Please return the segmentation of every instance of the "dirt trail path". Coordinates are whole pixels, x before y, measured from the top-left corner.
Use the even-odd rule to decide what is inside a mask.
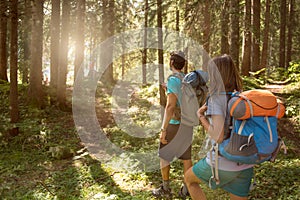
[[[283,93],[284,85],[265,85],[264,88],[272,92],[273,93],[279,94]]]

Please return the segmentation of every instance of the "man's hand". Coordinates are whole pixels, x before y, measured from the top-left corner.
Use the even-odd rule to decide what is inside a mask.
[[[167,86],[166,83],[161,83],[162,88],[166,91],[167,90]]]
[[[163,144],[167,144],[168,142],[166,139],[166,131],[164,130],[162,130],[160,134],[160,142]]]

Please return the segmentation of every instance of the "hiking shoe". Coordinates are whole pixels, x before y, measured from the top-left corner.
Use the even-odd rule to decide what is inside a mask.
[[[183,191],[183,187],[184,187],[183,185],[178,193],[179,198],[184,199],[184,200],[188,197],[190,197],[190,196],[189,192],[184,193]]]
[[[171,189],[165,190],[162,185],[158,188],[156,190],[155,188],[152,192],[152,195],[157,198],[164,198],[171,199],[172,197]]]

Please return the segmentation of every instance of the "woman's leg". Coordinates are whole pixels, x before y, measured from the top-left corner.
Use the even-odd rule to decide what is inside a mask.
[[[183,164],[184,170],[183,168],[184,174],[188,171],[188,168],[189,170],[192,166],[192,162],[190,158],[189,160],[185,160],[181,161],[183,162]]]
[[[185,174],[185,182],[188,188],[190,194],[193,200],[206,200],[206,197],[204,193],[199,185],[200,181],[201,182],[199,178],[195,175],[192,169],[193,168],[189,168],[189,169]]]
[[[245,197],[240,197],[235,195],[231,193],[230,194],[230,200],[246,200],[249,198]]]

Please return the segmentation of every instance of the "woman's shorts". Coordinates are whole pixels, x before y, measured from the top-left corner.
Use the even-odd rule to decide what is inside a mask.
[[[169,124],[166,131],[166,139],[169,143],[165,144],[160,143],[159,148],[159,157],[167,161],[171,162],[175,157],[180,159],[183,160],[190,160],[191,158],[191,147],[193,135],[193,128],[192,126],[188,126],[181,124],[179,125]]]
[[[202,181],[209,185],[212,189],[221,188],[228,192],[241,197],[247,197],[248,195],[253,175],[253,168],[246,169],[241,171],[227,171],[219,170],[219,177],[220,181],[219,185],[216,185],[216,183],[212,178],[211,180],[212,174],[211,166],[206,162],[206,158],[203,158],[198,162],[194,165],[192,169],[195,175]]]

